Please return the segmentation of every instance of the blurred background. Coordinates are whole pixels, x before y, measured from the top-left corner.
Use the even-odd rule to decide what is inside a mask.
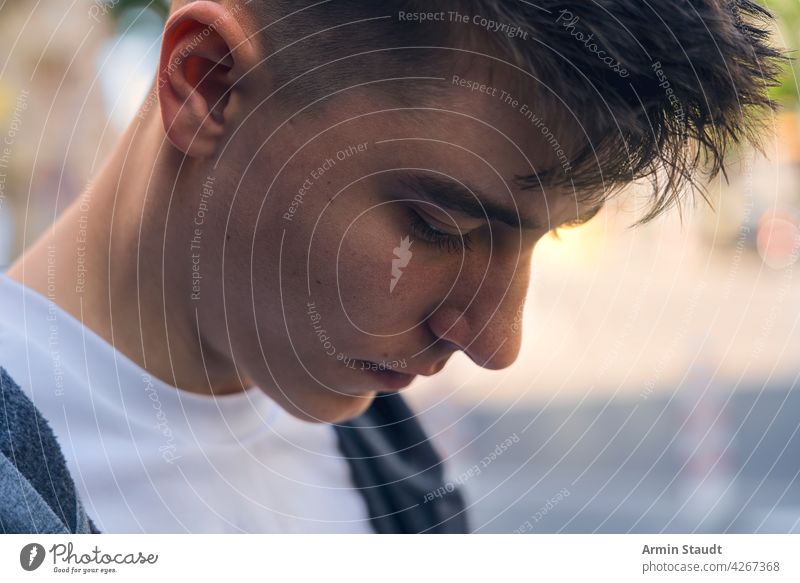
[[[714,211],[702,202],[632,230],[644,191],[636,186],[586,226],[540,241],[534,257],[530,296],[520,322],[525,331],[520,361],[505,371],[489,372],[457,354],[439,376],[418,383],[407,392],[444,457],[450,482],[461,487],[469,500],[473,529],[482,532],[800,532],[800,326],[800,104],[795,64],[786,67],[783,85],[773,92],[783,109],[767,122],[771,131],[762,153],[740,149],[730,159],[728,181],[717,180],[708,188]],[[142,101],[155,73],[165,9],[163,2],[112,0],[0,0],[0,99],[0,238],[0,268],[9,264],[85,187]],[[761,2],[779,16],[778,40],[785,47],[800,47],[800,1],[772,0]]]

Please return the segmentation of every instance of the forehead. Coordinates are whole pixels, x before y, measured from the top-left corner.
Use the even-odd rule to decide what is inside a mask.
[[[571,170],[570,162],[579,142],[580,128],[566,115],[537,95],[534,81],[501,75],[492,69],[473,66],[453,71],[435,83],[432,91],[420,91],[416,100],[407,105],[409,109],[395,115],[381,143],[391,147],[390,155],[401,156],[403,161],[452,178],[481,197],[509,209],[517,209],[522,217],[534,217],[540,222],[557,224],[583,214],[587,207],[576,203],[576,194],[569,189],[554,186],[547,177],[557,174],[567,175]],[[524,176],[531,180],[521,181]]]
[[[327,100],[315,113],[316,126],[303,133],[308,137],[318,132],[329,146],[354,141],[371,143],[370,153],[373,163],[369,168],[362,166],[358,170],[376,172],[397,169],[400,176],[405,170],[427,171],[439,178],[456,182],[482,199],[519,213],[521,218],[534,218],[546,226],[574,219],[584,208],[575,201],[575,194],[534,180],[525,188],[517,178],[569,170],[570,152],[575,150],[579,130],[570,127],[566,116],[551,106],[546,106],[535,81],[488,66],[450,64],[442,67],[442,77],[393,82],[350,90]]]

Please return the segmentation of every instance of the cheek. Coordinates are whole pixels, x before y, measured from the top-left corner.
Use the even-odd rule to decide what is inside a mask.
[[[341,307],[353,325],[365,331],[375,334],[389,333],[384,327],[388,319],[387,314],[393,309],[397,309],[397,298],[391,291],[393,251],[400,239],[396,234],[397,227],[374,213],[367,213],[352,223],[340,239],[341,244],[338,255],[334,260],[338,297]]]
[[[423,259],[415,253],[416,242],[392,210],[384,205],[354,216],[338,217],[333,216],[316,232],[312,248],[313,281],[321,282],[316,287],[317,293],[326,295],[328,305],[339,317],[343,326],[352,333],[380,335],[394,334],[407,327],[397,325],[415,315],[413,294],[420,288],[414,285],[413,267]]]

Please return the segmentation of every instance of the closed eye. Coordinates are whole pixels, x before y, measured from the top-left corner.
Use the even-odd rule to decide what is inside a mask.
[[[410,209],[411,219],[411,232],[416,238],[425,242],[441,250],[445,249],[451,253],[459,253],[465,250],[472,250],[472,241],[469,233],[465,234],[460,233],[456,234],[444,231],[431,224],[426,220],[416,211]]]

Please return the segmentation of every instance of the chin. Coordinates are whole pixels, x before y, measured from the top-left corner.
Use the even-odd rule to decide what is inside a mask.
[[[291,401],[282,398],[279,403],[287,412],[301,420],[314,423],[325,423],[332,424],[344,422],[359,416],[365,412],[373,402],[376,392],[371,392],[360,395],[348,395],[340,394],[330,391],[320,391],[316,397],[308,397]]]

